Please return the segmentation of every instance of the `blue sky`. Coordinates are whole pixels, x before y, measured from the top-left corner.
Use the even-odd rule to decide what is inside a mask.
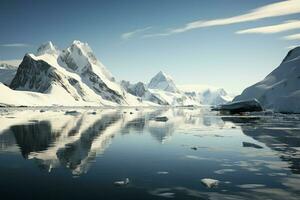
[[[125,79],[133,82],[140,81],[146,82],[159,71],[162,70],[173,77],[178,84],[205,84],[219,86],[231,92],[238,93],[248,86],[260,80],[278,66],[287,52],[289,47],[300,44],[300,22],[300,0],[279,1],[269,0],[107,0],[65,1],[1,0],[0,15],[1,36],[0,41],[0,60],[22,59],[26,52],[34,52],[41,43],[50,40],[61,49],[65,48],[75,39],[89,43],[98,59],[102,61],[118,80]],[[296,20],[290,25],[288,20]],[[265,27],[261,29],[252,29],[258,27]],[[271,25],[275,27],[267,27]]]

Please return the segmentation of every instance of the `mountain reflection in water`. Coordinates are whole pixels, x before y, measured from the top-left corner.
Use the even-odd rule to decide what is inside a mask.
[[[84,189],[91,193],[84,198],[92,199],[96,196],[108,199],[163,199],[167,198],[184,199],[283,199],[298,199],[300,191],[300,120],[299,115],[283,115],[279,114],[248,116],[221,116],[204,108],[187,109],[183,108],[154,108],[94,109],[90,110],[83,108],[77,109],[77,112],[66,112],[66,109],[50,109],[43,112],[33,109],[1,109],[0,114],[0,172],[3,180],[10,180],[15,181],[14,186],[19,189],[23,187],[18,182],[19,176],[12,178],[13,173],[26,175],[25,171],[33,177],[44,177],[31,185],[36,187],[40,184],[46,184],[42,187],[51,187],[55,191],[57,186],[50,181],[67,182],[77,188],[87,185],[92,186]],[[213,178],[220,181],[220,185],[213,189],[208,189],[199,182],[203,178]],[[128,177],[131,183],[125,189],[114,187],[112,183],[116,180],[123,180]],[[14,188],[9,184],[4,185],[4,181],[0,191],[6,196],[12,193],[5,193]],[[84,192],[79,189],[72,191],[74,199],[79,198]],[[161,122],[154,119],[159,116],[164,116],[168,118],[167,122]],[[57,193],[56,198],[66,199],[65,192]],[[70,192],[67,185],[60,185],[64,191]],[[103,189],[94,189],[96,181]],[[15,199],[20,199],[19,194],[15,194]],[[40,180],[49,180],[47,183]]]

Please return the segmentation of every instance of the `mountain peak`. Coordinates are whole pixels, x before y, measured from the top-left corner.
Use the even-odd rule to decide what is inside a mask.
[[[179,92],[179,91],[174,82],[172,78],[168,75],[161,71],[158,73],[153,77],[148,85],[149,88],[152,89],[160,89],[165,91],[172,92],[176,93]]]
[[[97,64],[98,61],[93,52],[91,48],[88,44],[89,43],[85,43],[78,40],[74,40],[72,43],[72,45],[66,50],[68,51],[72,54],[77,55],[77,57],[86,57],[91,63],[96,64]]]
[[[45,54],[50,54],[55,55],[53,54],[58,54],[59,51],[56,46],[55,47],[51,41],[47,41],[49,42],[46,42],[41,45],[40,46],[37,50],[36,55],[39,56]]]
[[[85,44],[79,40],[75,40],[71,43],[76,44],[80,44],[78,45]]]
[[[72,43],[72,46],[76,46],[76,47],[84,50],[85,51],[92,51],[91,47],[87,44],[89,43],[85,43],[78,40],[74,40]]]
[[[171,77],[164,72],[163,71],[159,71],[159,74],[158,72],[156,76],[166,77],[164,78],[168,79],[172,79],[172,77]]]
[[[62,52],[59,57],[59,61],[63,64],[62,65],[72,70],[77,73],[82,74],[89,74],[92,76],[96,75],[99,77],[97,79],[101,77],[102,78],[108,79],[110,81],[114,81],[114,79],[112,75],[111,74],[101,62],[97,59],[92,50],[88,44],[89,43],[85,43],[78,40],[74,40],[70,46],[64,50]]]

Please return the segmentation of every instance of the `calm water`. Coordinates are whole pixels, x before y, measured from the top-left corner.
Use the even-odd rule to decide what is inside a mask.
[[[41,200],[54,199],[103,199],[108,200],[131,199],[263,199],[300,199],[300,116],[294,115],[266,115],[242,117],[222,116],[204,109],[118,109],[94,109],[90,110],[77,108],[77,113],[68,113],[63,109],[41,110],[0,109],[0,192],[2,200],[19,199]],[[218,187],[208,188],[200,182],[204,178],[212,178],[220,181]],[[129,178],[129,184],[121,186],[114,185],[114,181],[121,181]],[[166,116],[170,119],[166,122],[155,121],[156,116]]]

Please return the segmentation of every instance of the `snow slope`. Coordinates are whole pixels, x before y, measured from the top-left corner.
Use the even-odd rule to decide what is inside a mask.
[[[234,101],[250,99],[256,98],[263,106],[266,109],[271,109],[277,112],[300,113],[300,51],[300,47],[297,47],[289,51],[287,55],[279,66],[261,81],[245,89],[242,94],[234,98]]]
[[[70,95],[64,90],[60,87],[54,86],[52,89],[51,93],[47,94],[39,93],[38,92],[20,91],[13,90],[1,83],[0,84],[0,105],[19,106],[50,106],[61,105],[65,106],[88,105],[92,105],[94,104],[82,101],[77,101]]]

